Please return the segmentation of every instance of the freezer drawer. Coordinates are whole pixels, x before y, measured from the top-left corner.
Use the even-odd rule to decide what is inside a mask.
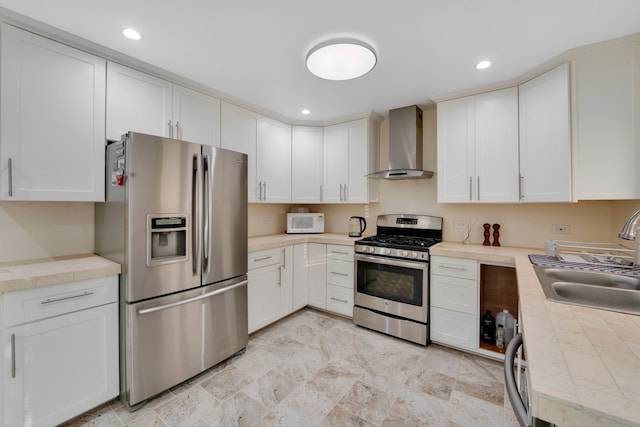
[[[125,344],[127,347],[122,395],[129,405],[133,406],[184,381],[218,363],[246,347],[248,340],[247,303],[247,280],[245,275],[235,279],[168,296],[133,304],[126,304],[126,317]]]

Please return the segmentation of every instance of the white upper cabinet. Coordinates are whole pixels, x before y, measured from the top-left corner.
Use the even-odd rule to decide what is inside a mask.
[[[78,50],[5,24],[1,24],[0,71],[0,200],[76,201],[104,201],[105,95],[105,60]]]
[[[261,117],[258,135],[257,158],[258,163],[257,175],[262,187],[261,194],[261,201],[275,203],[287,203],[291,201],[291,126],[265,117]]]
[[[248,196],[249,202],[289,202],[291,195],[291,126],[269,119],[251,111],[222,101],[221,110],[221,147],[248,154]]]
[[[516,87],[438,103],[438,203],[479,203],[518,202],[518,98]]]
[[[173,115],[174,132],[173,136],[177,139],[190,142],[220,147],[220,100],[202,93],[177,85],[173,85]]]
[[[323,201],[327,203],[366,203],[377,200],[376,182],[365,176],[370,173],[375,171],[378,161],[378,140],[377,123],[371,119],[361,119],[325,127],[324,132],[324,172]]]
[[[131,131],[166,137],[171,137],[173,132],[172,111],[172,83],[141,72],[109,61],[107,73],[107,140],[120,140],[123,134]]]
[[[322,127],[314,127],[294,126],[292,129],[292,177],[291,182],[292,202],[297,203],[321,203],[323,200],[323,163],[324,141],[324,131]]]
[[[552,202],[571,201],[571,148],[569,90],[569,64],[564,64],[523,84],[519,88],[520,154],[521,200],[525,202]]]
[[[130,68],[109,61],[107,76],[107,140],[119,140],[123,134],[130,131],[183,140],[196,143],[220,147],[220,101],[212,97]]]
[[[590,199],[640,199],[640,121],[640,42],[637,37],[635,41],[611,45],[582,54],[571,62],[573,114],[574,178],[575,198],[579,200]]]

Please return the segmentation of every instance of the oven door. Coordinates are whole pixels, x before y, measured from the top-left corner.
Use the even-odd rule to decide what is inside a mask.
[[[354,304],[361,307],[427,324],[428,308],[428,263],[403,260],[368,255],[356,254],[354,258],[356,278]]]

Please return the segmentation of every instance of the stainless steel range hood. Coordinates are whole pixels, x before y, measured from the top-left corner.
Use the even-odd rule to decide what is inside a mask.
[[[423,154],[422,147],[423,143],[422,126],[422,110],[418,107],[414,105],[389,111],[390,132],[389,133],[389,169],[373,173],[368,175],[369,178],[384,179],[426,179],[433,177],[433,172],[422,170],[422,158]]]

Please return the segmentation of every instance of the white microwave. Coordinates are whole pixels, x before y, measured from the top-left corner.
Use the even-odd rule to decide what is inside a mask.
[[[287,233],[324,233],[324,213],[287,213]]]

